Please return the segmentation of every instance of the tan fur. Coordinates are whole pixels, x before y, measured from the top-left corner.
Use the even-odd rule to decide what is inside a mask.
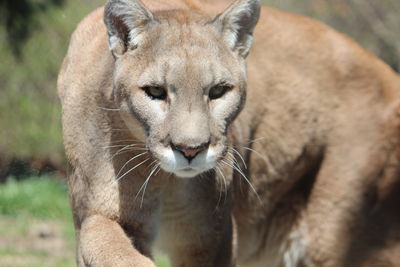
[[[389,67],[348,38],[322,24],[307,18],[264,7],[255,32],[254,44],[247,60],[247,82],[244,69],[243,46],[230,52],[224,38],[208,22],[218,13],[228,5],[229,1],[212,2],[151,0],[144,2],[161,23],[138,36],[138,45],[128,48],[121,46],[110,52],[103,17],[103,8],[96,10],[83,20],[74,33],[59,76],[58,88],[63,110],[64,145],[70,164],[69,189],[77,236],[77,261],[79,266],[155,266],[150,259],[155,240],[169,255],[175,267],[273,266],[400,266],[400,215],[398,208],[400,193],[399,167],[400,79]],[[162,170],[149,174],[160,160],[158,152],[161,146],[169,147],[170,142],[191,147],[207,142],[208,138],[212,147],[221,154],[219,166],[221,171],[206,172],[195,178],[180,178]],[[139,87],[142,78],[143,82],[159,77],[168,84],[173,83],[177,92],[167,91],[174,99],[157,103],[157,108],[166,112],[166,120],[160,117]],[[232,77],[235,88],[220,100],[203,104],[200,89],[208,86],[216,74]],[[232,119],[246,90],[247,94],[245,107],[224,133],[225,119]],[[222,164],[221,160],[229,163],[232,147],[239,151],[245,163],[235,154],[236,170]],[[227,102],[218,116],[212,113],[225,98]],[[247,183],[239,172],[239,167],[252,184]],[[151,151],[141,156],[142,148]],[[133,107],[128,105],[126,99],[132,99]],[[143,162],[131,172],[126,171]]]

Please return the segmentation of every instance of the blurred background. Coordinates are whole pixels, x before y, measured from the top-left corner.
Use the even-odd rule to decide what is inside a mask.
[[[60,116],[60,107],[56,93],[56,79],[62,59],[66,52],[70,35],[78,22],[93,9],[104,4],[105,0],[0,0],[0,266],[74,266],[74,235],[64,179],[66,166],[62,143]],[[395,71],[400,71],[400,0],[264,0],[263,4],[316,18],[347,34],[388,63]],[[168,266],[166,258],[162,256],[157,256],[157,266]]]

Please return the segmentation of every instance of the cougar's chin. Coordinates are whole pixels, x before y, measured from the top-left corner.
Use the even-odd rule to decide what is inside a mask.
[[[178,177],[183,178],[192,178],[199,175],[205,171],[201,170],[198,170],[190,168],[188,168],[181,170],[176,170],[172,172]]]

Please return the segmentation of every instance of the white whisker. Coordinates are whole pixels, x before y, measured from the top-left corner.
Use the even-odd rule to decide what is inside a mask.
[[[219,167],[220,166],[215,166],[215,169],[218,171],[222,178],[224,187],[224,204],[226,201],[227,185],[226,178],[222,171]],[[220,190],[220,193],[217,205],[219,205],[219,204],[221,197],[221,191],[223,190]]]
[[[228,160],[229,158],[230,163],[239,167],[239,163],[232,152],[228,151],[227,154],[228,157],[226,159]]]
[[[141,151],[148,151],[148,149],[146,148],[124,148],[120,149],[115,153],[114,154],[111,158],[112,159],[116,156],[121,154],[124,153],[128,152]]]
[[[123,132],[124,131],[128,132],[131,130],[127,129],[122,129],[114,128],[110,130],[113,131],[117,131],[115,132],[119,131]]]
[[[157,160],[156,159],[154,160],[146,167],[146,171],[151,168],[152,168],[153,164],[157,163]]]
[[[110,142],[110,143],[114,144],[126,142],[131,142],[129,143],[135,145],[142,144],[146,144],[143,142],[138,141],[135,139],[120,139],[122,140],[117,140]],[[134,142],[136,143],[131,143]]]
[[[97,107],[97,108],[107,111],[120,111],[120,109],[113,108],[109,108],[98,106]]]
[[[247,169],[247,166],[244,159],[241,154],[240,154],[238,150],[237,150],[233,147],[231,147],[233,151],[234,152],[238,155],[242,162],[243,162],[245,169]]]
[[[161,170],[161,167],[159,168],[158,169],[154,175],[156,176]],[[159,165],[160,167],[160,164]]]
[[[219,174],[217,172],[217,167],[216,165],[213,169],[215,173],[217,182],[219,185],[219,195],[217,203],[215,207],[214,212],[218,209],[220,201],[221,201],[222,193],[222,184],[219,180],[223,179],[222,177],[218,179]]]
[[[136,200],[138,196],[142,190],[143,188],[143,192],[142,194],[140,208],[142,208],[143,200],[144,202],[144,197],[147,186],[148,183],[150,179],[153,174],[157,169],[159,166],[159,164],[158,164],[154,166],[149,175],[145,180],[145,181],[141,187],[140,188],[135,197],[134,201],[136,201]]]
[[[227,162],[223,160],[221,160],[222,163],[236,170],[245,180],[248,183],[252,190],[255,194],[262,205],[262,201],[254,187],[249,180],[245,175],[240,168],[232,164],[232,165]]]
[[[125,147],[136,147],[140,145],[138,144],[127,144],[129,145],[123,144],[118,145],[104,146],[101,148],[106,149],[110,148]]]
[[[253,152],[261,158],[267,163],[269,162],[266,157],[257,151],[251,148],[247,147],[242,147],[246,150],[250,150],[249,151]]]
[[[125,167],[125,166],[135,159],[147,153],[148,152],[143,152],[135,156],[130,159],[123,165],[119,171],[116,176],[118,177],[119,175]]]
[[[250,139],[247,143],[249,144],[257,142],[263,139],[265,139],[265,137],[261,137],[251,140]]]
[[[146,159],[133,167],[120,177],[116,178],[116,182],[117,182],[129,173],[135,169],[143,164],[149,160],[151,159],[149,158]]]

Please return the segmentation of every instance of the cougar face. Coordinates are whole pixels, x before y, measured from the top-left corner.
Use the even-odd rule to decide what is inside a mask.
[[[144,129],[147,148],[159,162],[161,168],[180,177],[193,177],[201,173],[214,168],[227,151],[227,129],[244,105],[245,99],[246,75],[244,56],[248,53],[242,48],[232,47],[233,36],[227,37],[223,27],[223,14],[215,19],[206,16],[189,14],[184,11],[152,14],[141,5],[140,10],[135,9],[145,20],[135,30],[119,40],[114,45],[111,32],[110,45],[116,58],[114,77],[114,94],[118,105],[125,114],[126,122],[132,124],[132,119],[139,121]],[[124,46],[128,39],[129,45]]]

